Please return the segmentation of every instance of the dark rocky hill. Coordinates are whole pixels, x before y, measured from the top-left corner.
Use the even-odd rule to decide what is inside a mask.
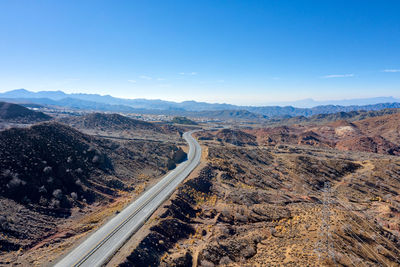
[[[10,122],[25,123],[32,123],[50,120],[52,118],[51,117],[41,112],[37,112],[29,109],[20,105],[11,103],[4,102],[0,102],[0,121]]]
[[[147,122],[130,118],[122,115],[116,114],[96,113],[92,113],[81,117],[72,117],[64,118],[62,121],[66,123],[71,124],[78,128],[103,129],[121,130],[142,129],[148,130],[163,131],[160,127],[152,123]]]
[[[45,207],[50,206],[56,208],[69,208],[74,200],[94,201],[96,194],[87,187],[91,179],[90,172],[97,171],[103,173],[112,172],[113,166],[110,160],[91,138],[69,127],[54,123],[46,123],[33,126],[28,129],[13,128],[0,133],[0,150],[1,174],[0,195],[27,204],[35,203]]]
[[[189,125],[197,125],[197,123],[196,122],[185,117],[184,117],[176,116],[178,117],[174,117],[171,122],[173,123]]]
[[[92,207],[100,204],[104,205],[124,194],[143,187],[143,183],[160,176],[186,158],[186,154],[179,148],[174,145],[166,143],[145,141],[113,141],[86,135],[66,125],[54,122],[45,122],[26,128],[12,128],[0,132],[0,203],[2,207],[0,211],[0,252],[17,250],[22,247],[29,248],[48,236],[57,232],[57,224],[65,221],[64,217],[71,216],[74,206],[81,209],[87,207],[86,213]],[[76,226],[78,233],[73,231],[71,235],[80,234],[83,230]]]
[[[142,133],[146,132],[149,133],[168,134],[174,132],[174,133],[180,131],[175,127],[169,127],[165,125],[160,125],[140,120],[134,119],[118,114],[96,113],[92,113],[87,115],[76,117],[66,117],[59,120],[60,122],[65,123],[77,129],[82,130],[94,130],[102,132],[119,132],[123,131],[129,133]]]

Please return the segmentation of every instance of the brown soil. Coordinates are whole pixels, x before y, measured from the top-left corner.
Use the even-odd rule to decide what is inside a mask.
[[[309,145],[287,145],[260,147],[224,145],[208,142],[208,163],[197,176],[185,182],[164,208],[162,213],[136,245],[132,252],[120,266],[301,266],[357,266],[362,263],[368,266],[398,266],[400,262],[397,256],[400,251],[400,235],[398,227],[400,220],[400,200],[398,196],[400,184],[397,178],[400,173],[400,160],[396,157],[371,153],[349,152],[313,147]],[[330,192],[323,192],[327,181],[331,186]]]
[[[247,145],[251,145],[255,146],[257,145],[257,141],[255,136],[251,134],[244,132],[244,131],[228,129],[224,129],[214,132],[204,131],[195,133],[197,138],[198,136],[199,140],[214,140],[218,141],[222,143],[227,143],[236,145],[240,146]]]
[[[396,156],[399,144],[398,115],[394,114],[357,122],[339,121],[322,125],[295,125],[263,129],[204,131],[197,134],[203,145],[202,165],[177,190],[170,200],[152,216],[146,224],[117,254],[107,266],[331,266],[400,266],[399,254],[400,250],[400,159]],[[46,263],[40,257],[49,251],[49,259],[79,243],[87,232],[94,229],[133,198],[129,193],[121,192],[112,202],[100,201],[82,208],[74,206],[71,210],[71,216],[54,231],[21,253],[12,247],[12,242],[1,244],[15,251],[2,259],[2,263],[7,264],[15,261],[29,265]],[[37,216],[33,230],[23,233],[35,240],[35,228],[40,229],[59,223],[58,218]],[[117,153],[122,157],[109,157],[128,172],[130,163],[134,158],[127,149]],[[157,154],[152,154],[160,145],[151,146],[146,142],[136,141],[137,149],[149,153],[146,157],[158,162]],[[23,203],[12,204],[8,198],[3,204],[11,206],[8,214],[16,210],[26,218],[33,216]],[[147,176],[133,185],[136,195],[143,191],[140,181],[154,182],[154,172],[149,171]],[[0,219],[0,226],[9,227],[9,219]],[[15,228],[27,222],[14,219]],[[117,177],[124,183],[131,180]],[[169,158],[177,151],[173,150]]]
[[[290,144],[307,145],[324,148],[335,148],[341,150],[369,152],[392,155],[400,155],[400,113],[370,118],[354,122],[340,120],[320,125],[295,125],[256,129],[247,130],[247,132],[256,136],[259,143],[263,145]]]

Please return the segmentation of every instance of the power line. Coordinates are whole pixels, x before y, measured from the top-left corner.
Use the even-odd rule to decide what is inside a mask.
[[[359,243],[370,256],[372,256],[373,260],[374,258],[378,259],[380,257],[371,249],[367,250],[369,249],[365,246],[363,245],[368,245],[356,235],[358,234],[356,233],[350,228],[347,229],[353,233],[349,233],[353,238],[358,240],[359,242]],[[372,254],[369,252],[370,250],[372,253]],[[384,260],[383,262],[381,258],[381,260],[384,264]],[[355,235],[351,234],[354,233]],[[383,265],[381,264],[380,264],[381,266]],[[375,255],[372,255],[373,254]]]
[[[354,263],[354,262],[349,255],[346,254],[350,253],[358,259],[360,258],[358,257],[353,253],[355,252],[349,251],[343,251],[343,250],[339,248],[343,253],[343,255],[345,255],[350,261],[353,265],[353,266],[357,267],[360,266]],[[345,242],[340,239],[340,236],[337,240],[341,242],[345,247],[348,247],[347,243],[346,245]],[[364,263],[362,263],[366,266],[368,266]]]
[[[349,206],[342,202],[338,200],[335,200],[346,209],[356,216],[358,218],[368,225],[368,227],[374,231],[374,233],[378,234],[382,239],[388,241],[389,244],[395,249],[399,252],[400,252],[400,250],[398,249],[390,242],[378,232],[375,230],[374,229],[368,221],[364,219],[349,208]],[[372,240],[373,240],[379,245],[380,245],[395,259],[397,258],[395,254],[392,253],[394,252],[389,250],[384,246],[383,246],[379,243],[367,232],[366,232]],[[349,218],[360,227],[361,230],[362,228],[363,227],[352,218],[351,217]],[[397,260],[397,263],[400,263],[400,260]]]
[[[325,262],[330,261],[337,265],[335,257],[335,253],[332,241],[331,228],[330,226],[331,222],[331,191],[330,184],[327,180],[324,183],[324,188],[322,189],[323,197],[321,212],[321,224],[319,234],[319,238],[316,244],[315,250],[317,254],[320,263],[324,261]]]

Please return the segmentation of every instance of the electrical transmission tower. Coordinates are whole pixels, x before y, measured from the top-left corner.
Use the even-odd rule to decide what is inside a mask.
[[[336,266],[335,253],[332,240],[331,229],[331,215],[332,217],[331,206],[332,202],[331,197],[331,193],[330,182],[324,182],[324,187],[322,191],[323,195],[322,205],[321,212],[321,224],[319,234],[319,238],[316,244],[315,250],[319,260],[320,266],[322,262],[323,263],[332,263]]]

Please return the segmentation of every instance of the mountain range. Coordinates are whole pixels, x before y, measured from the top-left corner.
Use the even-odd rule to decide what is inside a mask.
[[[391,97],[379,97],[367,98],[347,99],[335,100],[317,101],[311,98],[294,101],[278,102],[272,102],[264,104],[270,106],[291,106],[301,108],[310,108],[318,106],[327,105],[338,105],[342,106],[361,105],[371,105],[381,103],[389,103],[400,102],[400,98],[396,98],[389,96]]]
[[[301,106],[313,106],[313,107],[275,106],[241,106],[229,104],[209,103],[192,101],[176,102],[160,100],[136,99],[126,99],[113,97],[109,95],[87,94],[76,93],[68,94],[62,91],[44,91],[34,92],[23,89],[9,91],[0,94],[0,99],[10,102],[19,103],[33,103],[43,105],[57,106],[78,109],[102,111],[138,113],[178,115],[206,117],[221,113],[231,114],[230,117],[240,116],[242,119],[249,117],[249,119],[262,118],[304,116],[308,117],[318,114],[327,114],[339,112],[347,112],[359,110],[379,110],[387,108],[400,108],[400,100],[392,97],[386,97],[320,102],[308,99],[291,103]],[[242,112],[230,112],[234,110]]]

